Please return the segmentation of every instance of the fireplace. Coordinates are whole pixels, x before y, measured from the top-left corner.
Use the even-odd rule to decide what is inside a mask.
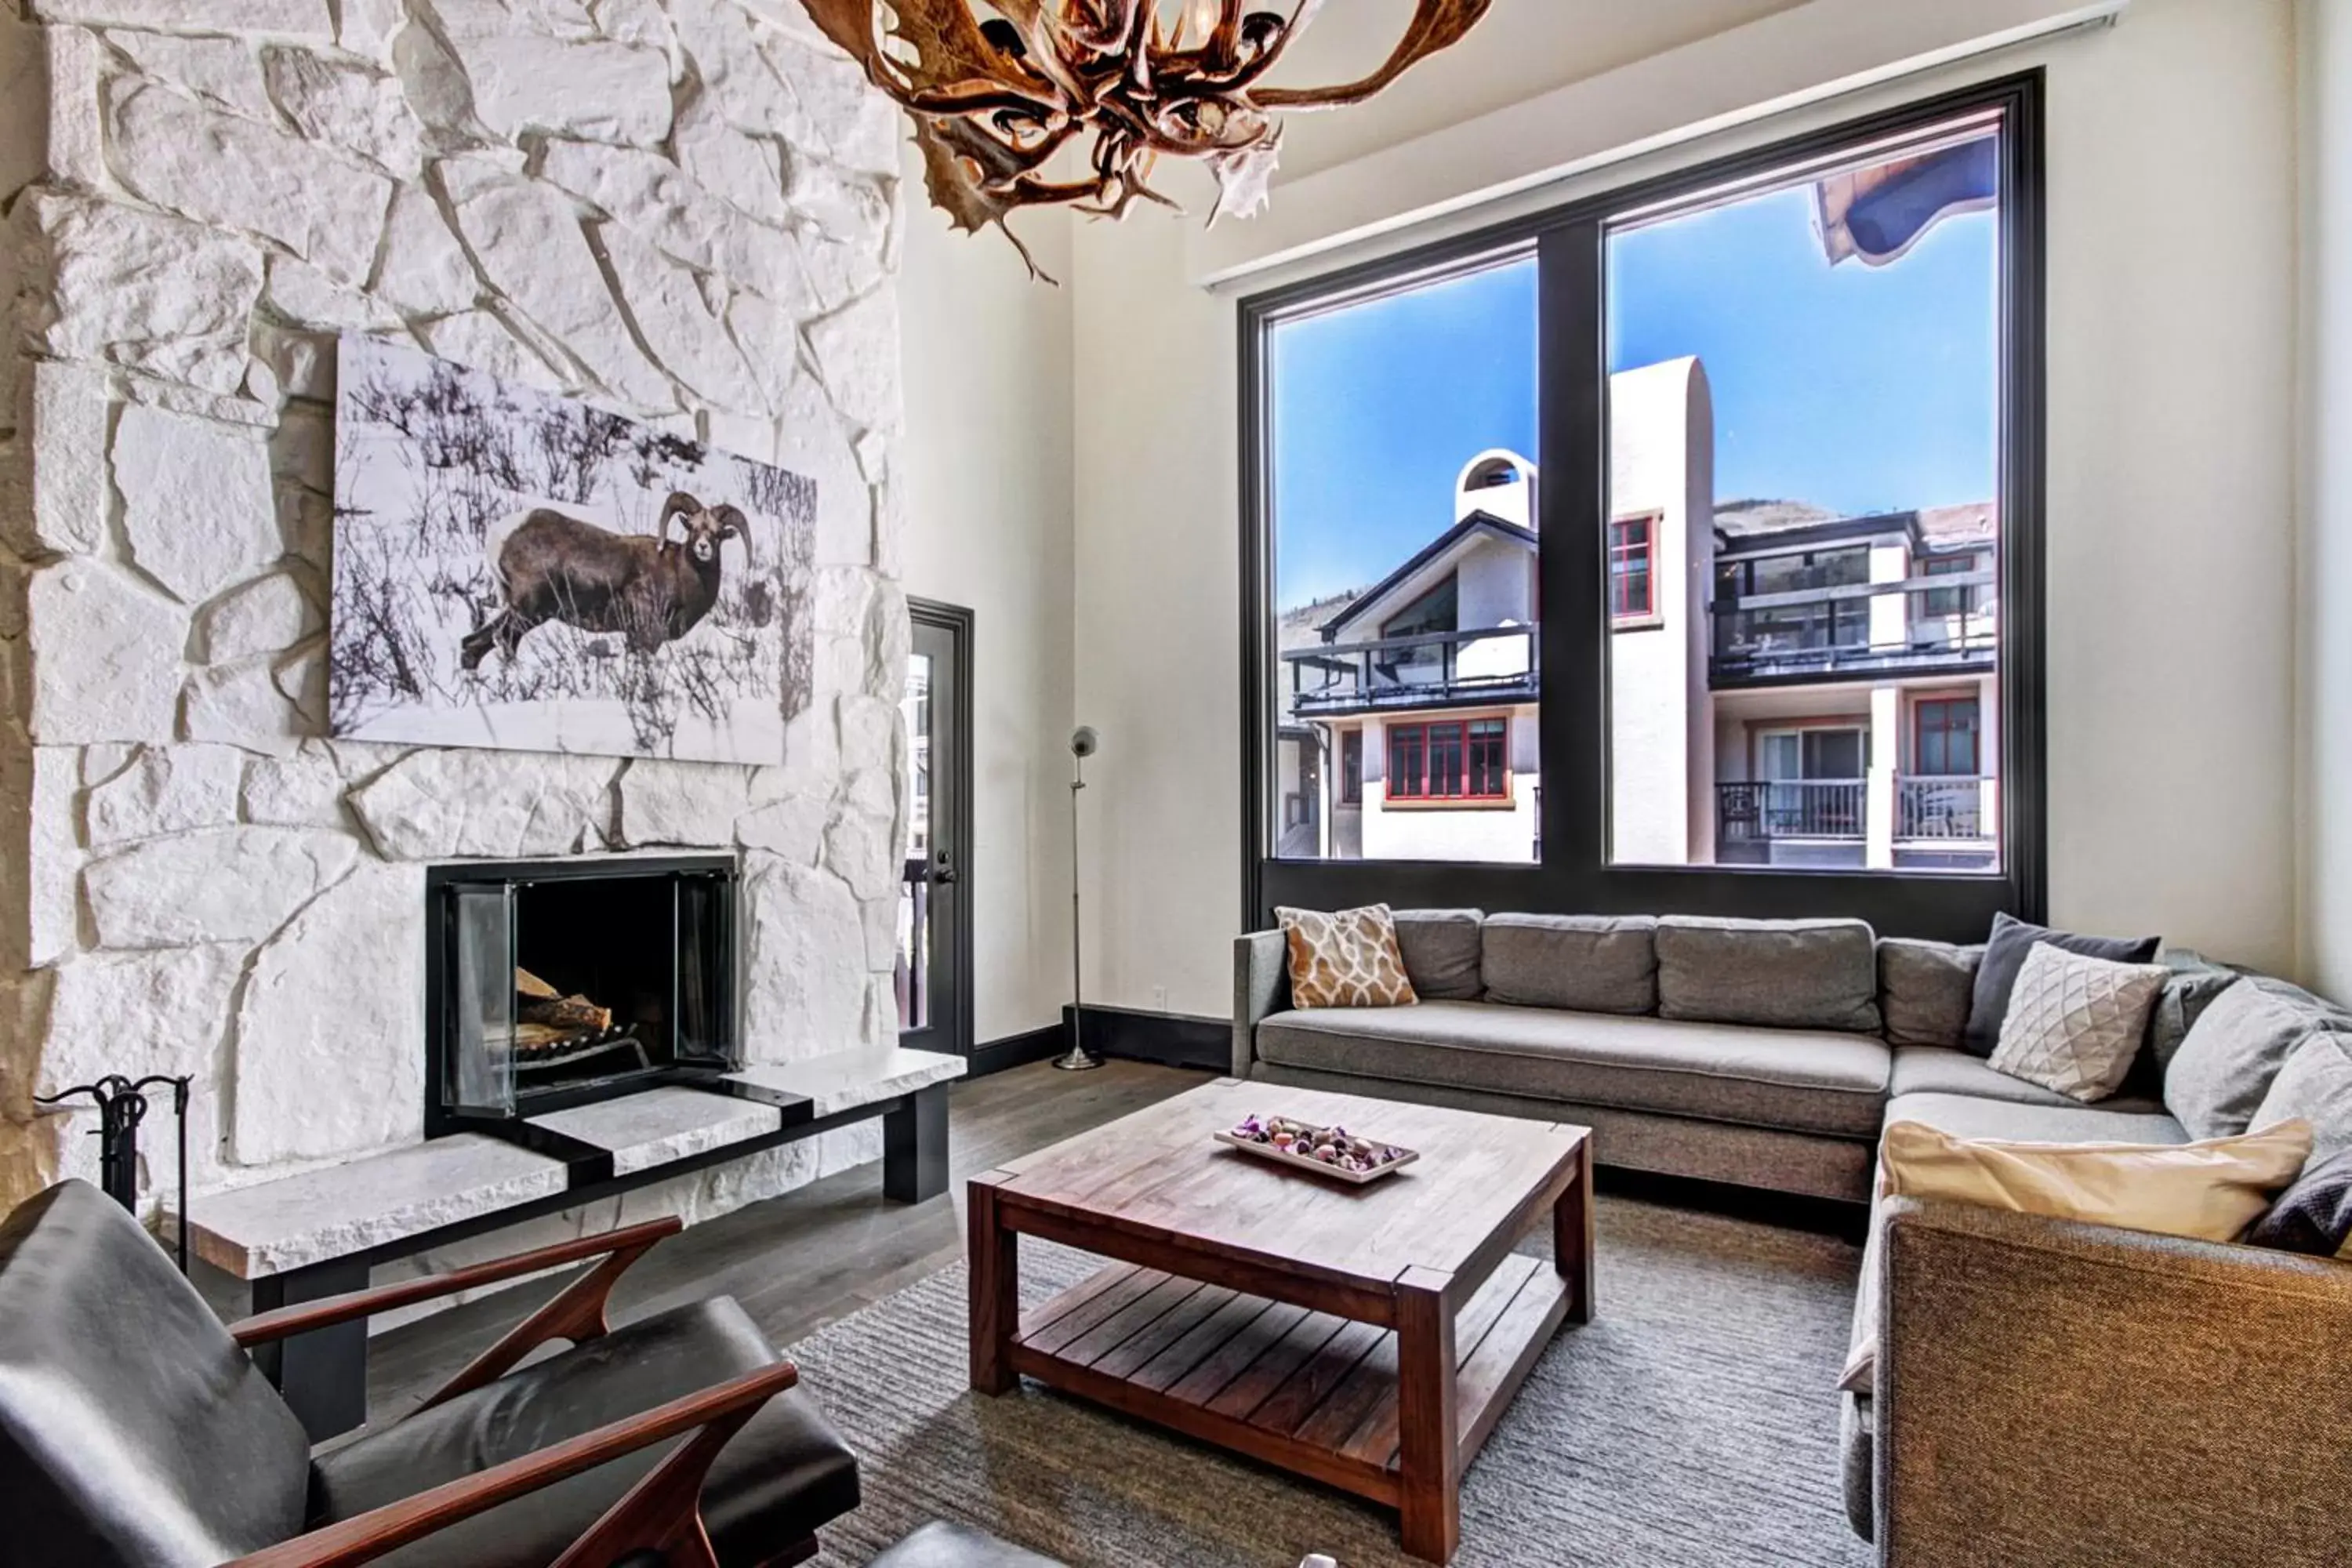
[[[466,1130],[511,1131],[530,1116],[601,1100],[658,1083],[703,1082],[740,1066],[736,1002],[736,862],[729,857],[441,865],[427,870],[426,1132],[431,1137]]]

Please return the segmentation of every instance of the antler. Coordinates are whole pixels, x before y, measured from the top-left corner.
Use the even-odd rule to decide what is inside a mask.
[[[1257,86],[1321,8],[1324,0],[1293,0],[1288,13],[1247,9],[1248,0],[1198,0],[1172,27],[1162,24],[1160,0],[990,0],[994,15],[977,19],[972,0],[803,0],[817,26],[862,65],[869,79],[913,114],[931,200],[962,230],[1003,227],[1035,277],[1044,277],[1004,220],[1022,206],[1070,203],[1093,215],[1119,216],[1139,198],[1175,205],[1149,186],[1148,177],[1161,154],[1204,162],[1220,185],[1212,218],[1261,209],[1281,146],[1275,110],[1331,108],[1360,102],[1388,86],[1421,59],[1457,42],[1489,11],[1493,0],[1421,0],[1403,37],[1379,70],[1355,82],[1309,90]],[[1048,179],[1042,170],[1076,136],[1094,135],[1088,178]]]

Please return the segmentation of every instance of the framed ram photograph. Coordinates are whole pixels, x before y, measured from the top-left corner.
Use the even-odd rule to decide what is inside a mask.
[[[814,480],[582,404],[517,385],[398,346],[352,335],[341,342],[337,422],[330,698],[333,734],[365,741],[753,763],[782,762],[785,722],[810,700],[814,654],[810,616],[816,499]]]

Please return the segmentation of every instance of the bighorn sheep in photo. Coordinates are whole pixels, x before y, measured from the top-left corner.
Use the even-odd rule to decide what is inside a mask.
[[[475,671],[493,646],[510,662],[523,637],[545,622],[559,621],[589,633],[621,633],[631,651],[646,655],[691,631],[715,605],[721,582],[720,543],[730,537],[748,541],[748,521],[732,504],[707,507],[693,495],[677,490],[664,503],[656,535],[619,534],[547,507],[532,509],[513,526],[498,548],[494,566],[502,584],[505,608],[461,642],[462,668]],[[684,518],[683,539],[670,541],[670,523]]]

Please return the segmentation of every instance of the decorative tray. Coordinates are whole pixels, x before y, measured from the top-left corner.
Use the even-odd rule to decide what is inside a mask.
[[[1337,1125],[1323,1127],[1287,1118],[1251,1116],[1234,1129],[1215,1132],[1214,1139],[1246,1153],[1360,1186],[1374,1182],[1419,1159],[1417,1152],[1356,1136]]]

